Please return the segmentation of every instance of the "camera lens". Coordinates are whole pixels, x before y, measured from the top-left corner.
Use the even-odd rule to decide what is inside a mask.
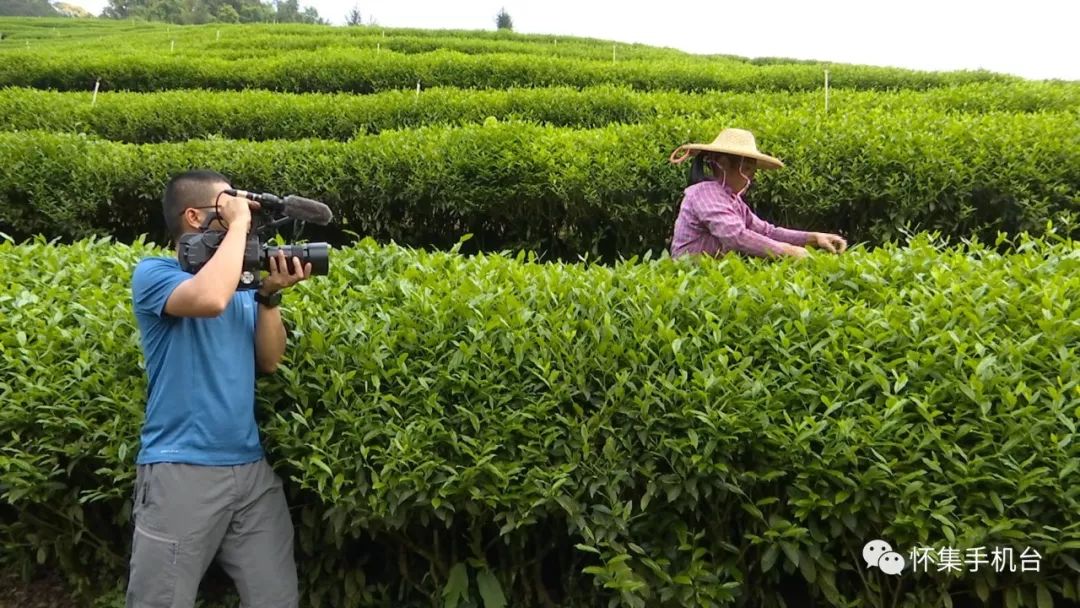
[[[329,251],[330,247],[328,243],[309,243],[305,244],[288,244],[280,246],[268,245],[264,246],[263,269],[269,271],[269,258],[277,256],[280,250],[283,254],[290,265],[293,257],[299,257],[302,267],[310,262],[312,266],[312,275],[327,275],[329,268]]]

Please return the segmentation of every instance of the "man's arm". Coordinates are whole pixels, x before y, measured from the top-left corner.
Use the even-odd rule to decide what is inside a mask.
[[[256,345],[256,364],[259,371],[263,373],[274,373],[283,356],[286,348],[286,334],[279,307],[271,308],[259,303],[257,312],[255,341]]]
[[[274,373],[284,354],[286,347],[286,331],[281,318],[280,309],[259,304],[256,322],[256,364],[259,371],[265,373]],[[312,266],[310,262],[302,269],[298,257],[293,257],[291,265],[286,259],[283,253],[279,250],[278,255],[269,259],[270,273],[263,281],[260,291],[263,295],[269,295],[277,291],[285,289],[311,276]]]
[[[240,199],[228,199],[223,207],[223,212],[229,224],[226,235],[216,252],[194,276],[182,282],[173,290],[166,303],[164,310],[167,314],[177,317],[215,317],[221,315],[231,300],[240,279],[248,230],[250,226],[250,211],[247,201]]]

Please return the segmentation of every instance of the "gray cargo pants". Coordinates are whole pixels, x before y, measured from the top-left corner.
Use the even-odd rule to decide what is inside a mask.
[[[299,605],[297,576],[293,553],[293,525],[287,508],[281,480],[263,458],[251,464],[215,467],[168,463],[140,465],[137,470],[133,515],[135,525],[126,602],[127,608],[189,608],[193,606],[201,579],[215,557],[235,583],[243,606],[254,608],[295,608]]]

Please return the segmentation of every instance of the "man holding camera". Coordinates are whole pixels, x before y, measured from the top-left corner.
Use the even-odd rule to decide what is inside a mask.
[[[294,257],[291,269],[282,252],[269,260],[270,270],[259,290],[238,290],[252,210],[260,204],[224,193],[231,187],[226,177],[211,171],[190,171],[171,178],[163,199],[164,220],[177,244],[177,257],[151,257],[139,261],[132,276],[133,305],[140,332],[148,378],[148,398],[138,457],[133,515],[134,529],[127,598],[127,607],[193,607],[200,582],[214,558],[234,581],[244,606],[262,608],[299,606],[297,576],[293,553],[293,528],[281,481],[266,461],[254,416],[256,372],[273,373],[286,350],[286,332],[279,313],[280,291],[310,277],[312,268]],[[181,236],[207,228],[226,232],[216,252],[195,275],[183,270],[178,260]]]

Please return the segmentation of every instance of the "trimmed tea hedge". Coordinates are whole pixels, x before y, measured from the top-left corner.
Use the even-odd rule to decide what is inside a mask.
[[[208,56],[231,59],[264,57],[303,52],[332,50],[342,52],[360,49],[389,51],[404,54],[420,54],[444,49],[470,55],[509,54],[613,61],[613,51],[616,60],[676,60],[719,63],[747,63],[739,58],[693,55],[674,49],[600,41],[580,42],[569,39],[534,41],[512,35],[497,39],[482,39],[467,34],[419,35],[392,32],[387,37],[380,28],[365,28],[347,31],[341,29],[316,28],[304,33],[279,32],[273,27],[244,24],[201,27],[142,30],[120,36],[114,35],[87,37],[11,36],[11,43],[16,46],[31,40],[31,48],[68,51],[107,50],[122,54],[139,53]]]
[[[756,132],[760,147],[786,161],[787,169],[761,172],[748,198],[763,217],[779,225],[843,233],[851,240],[875,244],[902,237],[905,230],[934,230],[950,236],[993,240],[997,233],[1042,232],[1050,219],[1075,236],[1080,178],[1080,146],[1075,145],[1080,124],[1072,113],[952,115],[936,112],[875,110],[808,121],[804,114],[768,111],[699,121],[675,119],[581,131],[495,121],[459,128],[423,128],[359,138],[349,142],[305,140],[287,142],[195,141],[172,144],[126,145],[73,135],[33,132],[0,134],[0,230],[18,238],[38,233],[67,239],[106,233],[127,241],[142,233],[159,234],[161,192],[170,174],[195,167],[212,167],[230,176],[235,186],[250,190],[300,194],[325,201],[336,213],[336,224],[318,235],[339,244],[353,240],[338,229],[417,246],[450,247],[466,232],[476,235],[470,250],[532,249],[554,258],[627,256],[666,249],[687,171],[668,162],[670,152],[685,141],[711,140],[722,127],[738,125]]]
[[[360,135],[439,124],[461,125],[481,122],[490,117],[582,128],[602,127],[612,123],[639,123],[671,116],[712,117],[718,114],[755,114],[764,109],[798,111],[815,120],[825,114],[821,93],[728,93],[684,94],[672,92],[635,92],[628,88],[603,86],[581,90],[564,87],[506,90],[427,89],[418,94],[408,91],[391,91],[362,96],[346,94],[289,94],[266,91],[223,92],[188,90],[153,93],[101,93],[95,99],[91,93],[44,91],[21,88],[0,89],[0,130],[34,130],[93,133],[106,139],[136,143],[175,141],[212,136],[254,140],[311,138],[345,140]],[[871,108],[907,111],[916,109],[967,112],[1016,111],[1021,112],[1076,111],[1080,106],[1080,86],[1030,82],[1014,84],[976,84],[957,87],[890,93],[832,90],[831,113],[852,116]]]
[[[590,38],[500,31],[394,28],[372,26],[342,28],[303,24],[213,24],[181,26],[159,23],[101,20],[25,19],[0,17],[0,50],[6,48],[25,53],[29,41],[31,50],[57,50],[71,57],[87,51],[103,51],[113,54],[157,55],[161,54],[230,57],[263,57],[309,51],[332,50],[343,53],[376,48],[410,54],[439,49],[451,50],[471,55],[503,53],[586,59],[611,64],[614,45],[616,62],[627,60],[675,60],[685,65],[739,66],[779,64],[813,66],[818,73],[827,66],[831,73],[847,64],[769,57],[752,59],[738,56],[690,54],[676,49]],[[875,72],[889,78],[932,78],[935,82],[942,75],[899,68],[874,68]],[[1021,79],[980,71],[977,79]],[[971,74],[957,72],[945,78],[968,82]]]
[[[292,333],[285,363],[276,375],[259,380],[258,400],[269,457],[285,479],[296,526],[305,605],[427,605],[435,598],[514,606],[939,606],[966,595],[1008,606],[1042,606],[1080,600],[1079,445],[1075,440],[1080,409],[1080,308],[1080,248],[1027,240],[1006,257],[983,249],[941,250],[921,237],[912,246],[772,263],[731,257],[717,261],[635,261],[612,266],[542,265],[498,255],[464,256],[361,245],[332,253],[331,274],[294,287],[282,309]],[[37,563],[60,568],[73,580],[123,583],[130,532],[128,519],[145,384],[128,283],[134,262],[160,250],[95,241],[57,247],[42,241],[0,244],[0,319],[0,563],[32,569]],[[863,543],[879,537],[898,549],[1004,547],[1041,554],[1040,572],[921,572],[892,578],[864,568]]]
[[[598,58],[610,60],[612,45],[616,44],[619,52],[638,58],[683,58],[707,60],[721,58],[751,61],[733,56],[693,55],[676,49],[582,37],[485,30],[426,29],[365,26],[344,28],[305,24],[233,24],[219,23],[181,26],[159,22],[143,22],[107,20],[35,19],[0,17],[1,47],[6,43],[18,46],[30,41],[34,47],[69,48],[72,43],[91,48],[111,43],[123,48],[137,45],[160,48],[161,42],[177,41],[177,50],[195,47],[207,50],[257,47],[269,52],[331,47],[388,45],[403,42],[410,45],[433,41],[479,50],[494,48],[553,54],[582,52]]]
[[[368,93],[386,90],[415,88],[418,81],[425,87],[495,88],[565,86],[582,87],[616,83],[644,90],[706,91],[715,89],[747,91],[765,90],[800,91],[821,89],[823,77],[820,67],[785,64],[757,66],[724,59],[716,65],[680,60],[606,62],[514,54],[470,55],[448,51],[410,55],[361,49],[297,52],[258,59],[234,61],[206,56],[175,56],[166,50],[156,54],[134,49],[130,55],[118,55],[115,50],[86,51],[17,49],[0,52],[0,86],[22,86],[46,89],[89,91],[100,78],[102,90],[153,91],[194,88],[229,90],[256,88],[289,92],[343,92]],[[830,69],[830,85],[850,89],[920,89],[980,82],[1019,82],[1020,78],[983,72],[921,72],[862,66],[837,66]]]

